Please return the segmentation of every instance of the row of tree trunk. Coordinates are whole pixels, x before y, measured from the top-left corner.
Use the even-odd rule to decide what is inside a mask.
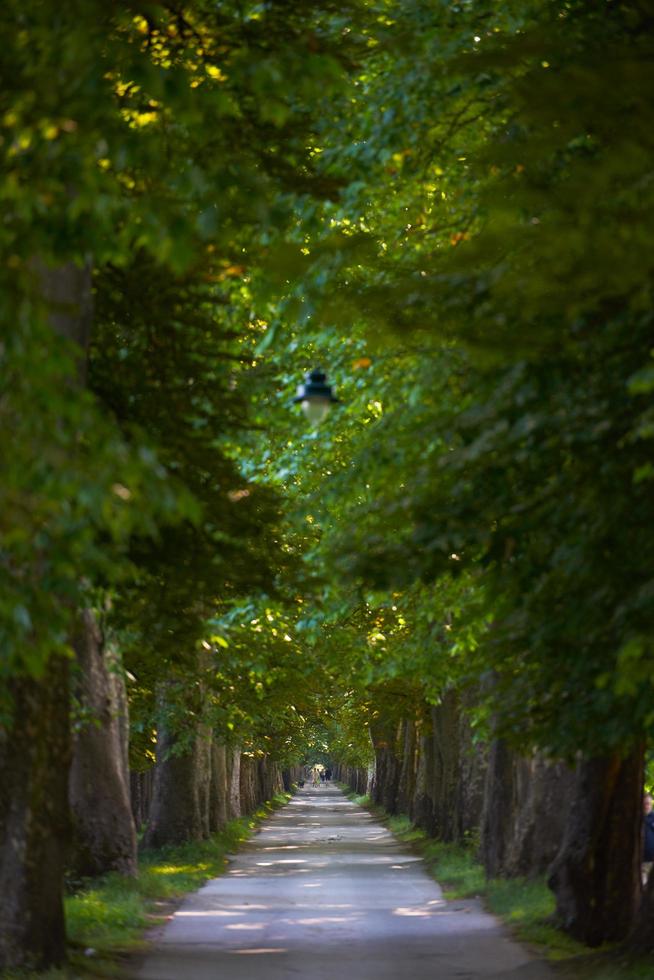
[[[234,818],[248,815],[292,783],[293,772],[285,772],[266,755],[246,752],[221,740],[218,734],[200,724],[182,740],[162,723],[157,732],[156,764],[146,772],[130,773],[128,761],[129,724],[124,675],[116,651],[106,644],[94,616],[88,610],[79,617],[73,640],[75,661],[53,657],[42,680],[22,679],[13,683],[14,723],[0,738],[0,832],[0,969],[39,968],[62,962],[67,954],[62,894],[65,872],[75,879],[97,876],[113,871],[130,876],[137,871],[137,830],[143,830],[142,846],[149,849],[208,837]]]
[[[579,759],[573,769],[535,753],[525,758],[499,739],[485,745],[477,740],[460,694],[452,689],[437,706],[422,706],[417,717],[372,724],[370,732],[375,762],[372,771],[337,765],[335,775],[358,793],[366,792],[390,814],[405,813],[429,835],[447,842],[475,842],[487,877],[534,877],[545,873],[556,900],[558,922],[574,937],[592,947],[607,941],[627,940],[639,950],[654,950],[654,875],[643,893],[641,874],[643,808],[643,746],[636,746],[629,752],[591,759]]]

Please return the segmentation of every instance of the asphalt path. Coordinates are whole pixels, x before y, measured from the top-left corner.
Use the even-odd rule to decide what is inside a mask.
[[[471,980],[475,978],[511,978],[515,980],[552,980],[554,975],[546,964],[535,961],[476,900],[446,901],[439,886],[427,874],[421,861],[364,810],[351,802],[335,787],[327,785],[314,789],[305,788],[269,820],[230,864],[226,873],[186,899],[159,935],[137,975],[142,980],[273,980],[298,977],[304,980],[379,980],[402,977],[417,980]]]

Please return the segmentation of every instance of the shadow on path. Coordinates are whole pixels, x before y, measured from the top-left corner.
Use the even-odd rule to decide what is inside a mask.
[[[200,891],[187,898],[156,940],[154,947],[136,975],[141,980],[273,980],[298,977],[304,980],[378,980],[407,977],[413,980],[466,980],[507,977],[516,980],[552,980],[552,969],[532,959],[476,901],[446,902],[438,885],[427,875],[421,862],[361,808],[347,800],[337,788],[328,785],[301,790],[284,809],[273,815],[230,865],[225,875],[206,884]]]

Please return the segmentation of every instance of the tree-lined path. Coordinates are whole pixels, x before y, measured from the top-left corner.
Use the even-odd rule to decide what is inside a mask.
[[[591,980],[649,980],[654,949],[654,874],[645,888],[644,792],[654,793],[654,108],[653,0],[312,0],[3,0],[0,11],[0,340],[0,975],[57,969],[60,980],[114,973],[112,961],[148,927],[154,902],[186,894],[218,874],[266,801],[276,808],[308,771],[320,767],[426,839],[430,853],[456,854],[470,871],[458,894],[511,894],[510,915],[553,956],[588,955]],[[436,888],[383,832],[335,794],[302,792],[223,878],[179,912],[149,970],[155,977],[316,972],[410,976],[484,976],[537,970],[476,911],[441,904]]]
[[[184,903],[167,926],[138,976],[142,980],[214,980],[302,977],[311,980],[340,976],[355,980],[406,976],[418,980],[459,980],[508,976],[544,980],[553,976],[548,967],[533,962],[475,901],[446,902],[438,885],[428,877],[421,862],[361,808],[347,800],[337,788],[323,787],[315,790],[303,789],[284,809],[273,816],[242,854],[235,859],[224,877],[213,880]]]

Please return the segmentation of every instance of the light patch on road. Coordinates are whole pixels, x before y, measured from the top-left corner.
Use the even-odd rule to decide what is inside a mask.
[[[231,911],[219,910],[203,910],[191,911],[179,910],[174,915],[175,918],[181,918],[185,917],[189,918],[202,917],[237,917],[240,913]]]
[[[318,926],[330,923],[343,923],[351,921],[350,917],[342,916],[321,916],[323,917],[307,918],[292,920],[295,924],[306,926]]]
[[[276,861],[264,862],[258,862],[256,863],[258,867],[269,867],[277,865],[288,864],[305,864],[307,863],[305,859],[280,859]]]
[[[434,909],[423,906],[413,906],[411,907],[397,907],[392,912],[393,915],[409,917],[429,917]],[[440,904],[445,904],[444,902]]]
[[[260,948],[243,949],[231,950],[226,950],[231,955],[249,955],[272,954],[284,953],[288,952],[288,949],[283,947],[273,948],[265,948]]]

